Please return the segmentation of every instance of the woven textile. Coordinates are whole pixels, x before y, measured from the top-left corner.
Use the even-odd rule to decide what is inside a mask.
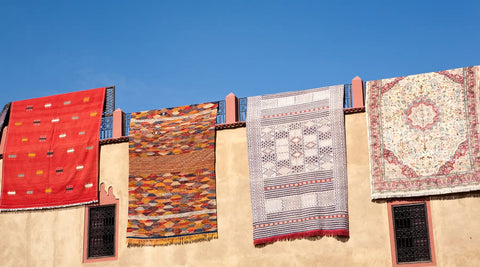
[[[254,244],[270,243],[278,240],[312,236],[335,235],[348,236],[347,190],[343,99],[344,85],[248,98],[247,128],[248,150],[253,216],[253,226]]]
[[[12,102],[11,107],[6,143],[3,160],[3,172],[2,189],[0,209],[7,210],[36,209],[76,205],[98,201],[98,179],[99,135],[102,112],[105,95],[105,88],[94,89],[27,100]]]
[[[478,120],[479,66],[367,82],[367,116],[369,134],[372,199],[380,198],[422,196],[476,190],[480,189],[480,178]]]
[[[10,112],[10,107],[11,103],[7,103],[9,104],[6,104],[0,114],[0,137],[3,131],[4,125],[5,127],[8,123],[7,124],[8,117],[7,117],[9,110]]]
[[[129,245],[163,245],[185,243],[196,241],[207,240],[217,237],[217,230],[215,176],[215,124],[217,112],[217,104],[208,103],[135,113],[131,116],[129,149],[130,165],[129,188],[129,216],[127,232],[127,241]]]

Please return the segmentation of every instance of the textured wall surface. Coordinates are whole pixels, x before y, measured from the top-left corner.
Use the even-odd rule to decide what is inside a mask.
[[[69,208],[22,212],[0,212],[0,266],[188,266],[379,266],[392,266],[391,260],[387,208],[386,202],[371,202],[365,113],[346,115],[346,132],[349,197],[350,239],[340,239],[325,237],[315,240],[299,240],[278,242],[261,247],[253,247],[252,218],[249,185],[246,133],[246,128],[229,129],[218,131],[216,152],[218,216],[219,238],[211,241],[180,245],[127,248],[126,239],[128,192],[128,143],[101,146],[100,165],[100,180],[108,187],[113,186],[116,197],[120,199],[118,260],[84,264],[82,263],[84,206]],[[480,229],[477,224],[480,219],[480,199],[477,194],[456,194],[456,197],[431,197],[431,206],[437,262],[437,266],[480,266],[478,251],[480,245]]]

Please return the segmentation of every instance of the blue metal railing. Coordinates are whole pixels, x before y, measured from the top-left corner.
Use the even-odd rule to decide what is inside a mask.
[[[113,113],[115,109],[115,86],[111,86],[106,88],[105,94],[105,98],[101,123],[100,132],[100,139],[105,139],[112,138],[113,134]]]
[[[131,117],[131,113],[125,113],[124,116],[124,121],[123,123],[124,131],[123,131],[125,136],[128,136],[130,125]]]
[[[225,100],[220,100],[222,101],[218,101],[218,109],[217,113],[216,124],[222,124],[226,122],[226,109]]]
[[[353,107],[353,101],[352,84],[345,84],[344,87],[344,109]],[[363,82],[363,94],[364,100],[363,98],[363,103],[365,103],[366,92],[367,86],[366,82]]]
[[[345,84],[344,87],[344,108],[349,108],[353,107],[352,87],[352,84]]]
[[[367,86],[367,82],[363,81],[363,102],[365,106],[366,103],[366,94]]]
[[[247,109],[247,104],[248,102],[247,97],[243,97],[245,98],[239,98],[239,108],[238,106],[239,121],[246,121]]]
[[[113,117],[111,116],[107,116],[109,117],[102,117],[101,125],[100,130],[100,139],[105,139],[112,138],[113,134]]]

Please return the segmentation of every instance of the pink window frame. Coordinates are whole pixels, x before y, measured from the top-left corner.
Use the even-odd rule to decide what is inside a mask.
[[[393,200],[387,202],[388,214],[390,234],[390,242],[392,261],[392,266],[397,267],[403,267],[432,266],[436,266],[436,261],[434,241],[433,235],[432,220],[431,214],[430,203],[429,199],[425,198],[422,198],[414,200],[410,199],[406,200]],[[429,235],[430,243],[431,258],[431,262],[405,263],[397,263],[394,230],[393,216],[392,211],[392,207],[398,205],[417,204],[421,204],[425,203],[426,208],[427,212],[427,219]]]
[[[113,188],[111,187],[108,188],[108,194],[105,189],[105,185],[103,182],[100,186],[99,197],[99,203],[88,205],[85,206],[84,227],[83,257],[83,262],[86,263],[105,261],[112,261],[118,259],[118,233],[119,203],[119,199],[114,196],[113,192]],[[88,237],[89,215],[89,209],[92,207],[107,205],[111,205],[114,204],[116,208],[115,213],[115,239],[114,256],[94,258],[88,258]]]

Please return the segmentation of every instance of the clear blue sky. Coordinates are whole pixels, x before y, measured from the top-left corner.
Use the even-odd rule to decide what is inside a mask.
[[[476,65],[480,65],[480,1],[260,1],[207,1],[105,1],[10,1],[0,0],[0,51],[1,105],[12,101],[112,85],[116,85],[116,106],[127,112],[147,110],[220,100],[231,92],[240,97],[260,95],[348,83],[358,74],[364,81]]]

